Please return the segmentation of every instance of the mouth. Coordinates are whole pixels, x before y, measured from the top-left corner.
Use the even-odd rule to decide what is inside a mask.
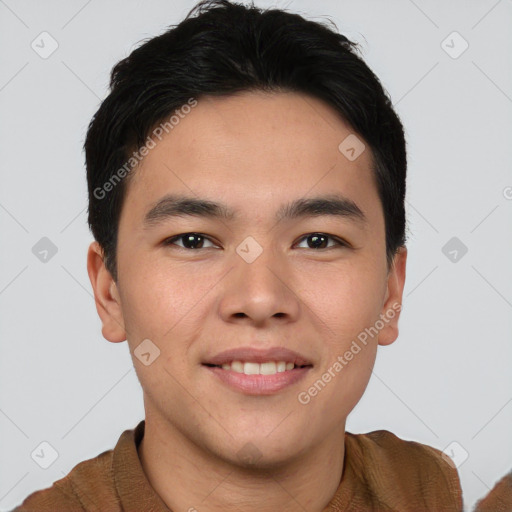
[[[261,363],[246,361],[235,360],[220,365],[216,365],[211,363],[203,363],[204,366],[230,371],[247,375],[273,375],[293,370],[297,368],[313,367],[311,364],[299,365],[289,361],[269,361]]]
[[[249,347],[225,351],[203,362],[202,366],[210,372],[225,385],[245,394],[256,395],[267,395],[275,393],[302,380],[313,367],[313,363],[299,354],[283,347],[276,347],[268,350],[254,349]]]

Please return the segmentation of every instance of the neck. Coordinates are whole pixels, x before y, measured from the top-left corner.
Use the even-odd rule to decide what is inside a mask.
[[[326,436],[321,443],[303,454],[300,459],[282,463],[269,468],[246,468],[238,466],[207,451],[193,443],[167,422],[160,422],[146,416],[144,437],[139,446],[138,451],[143,469],[150,483],[160,497],[171,511],[208,512],[227,512],[243,510],[247,512],[274,512],[278,510],[285,512],[304,510],[310,512],[322,512],[334,496],[342,478],[344,455],[344,426]]]

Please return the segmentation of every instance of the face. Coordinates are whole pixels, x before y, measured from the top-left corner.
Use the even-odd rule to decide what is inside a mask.
[[[149,152],[129,182],[119,223],[117,255],[119,280],[116,284],[102,265],[97,244],[90,244],[88,267],[103,324],[103,335],[113,343],[127,339],[144,395],[147,419],[180,434],[205,451],[237,464],[251,442],[260,464],[272,464],[298,456],[344,430],[346,417],[362,396],[371,374],[378,346],[396,340],[398,317],[405,277],[406,250],[400,251],[389,274],[386,266],[384,216],[371,171],[372,160],[368,146],[358,157],[340,150],[338,145],[354,132],[322,101],[296,93],[245,93],[223,98],[204,98]],[[170,195],[222,204],[224,208],[184,206],[170,200]],[[144,352],[145,365],[136,355]]]

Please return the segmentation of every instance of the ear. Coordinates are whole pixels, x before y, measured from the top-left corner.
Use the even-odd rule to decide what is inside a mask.
[[[94,293],[97,312],[102,322],[102,333],[105,339],[114,343],[126,340],[126,335],[119,294],[117,286],[110,273],[104,265],[103,251],[98,242],[95,241],[89,245],[87,260],[87,267],[88,273]]]
[[[406,275],[407,247],[401,247],[395,255],[392,266],[388,274],[386,295],[381,313],[381,317],[385,325],[379,332],[378,341],[379,345],[389,345],[395,341],[399,333],[398,326],[398,322],[402,306],[402,298]]]

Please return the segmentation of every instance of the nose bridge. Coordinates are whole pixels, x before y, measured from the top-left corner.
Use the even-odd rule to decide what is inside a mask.
[[[279,274],[282,267],[282,259],[268,242],[265,247],[261,246],[253,237],[247,237],[236,249],[237,256],[240,260],[236,262],[236,272],[240,275],[242,285],[254,292],[259,290],[265,293],[277,293],[282,285],[275,274]]]
[[[297,298],[292,291],[292,286],[285,268],[286,264],[283,256],[270,247],[263,247],[253,238],[249,237],[237,247],[234,257],[234,267],[229,278],[229,284],[224,291],[223,304],[223,314],[231,317],[242,314],[259,322],[263,321],[276,315],[294,317],[298,312]]]

